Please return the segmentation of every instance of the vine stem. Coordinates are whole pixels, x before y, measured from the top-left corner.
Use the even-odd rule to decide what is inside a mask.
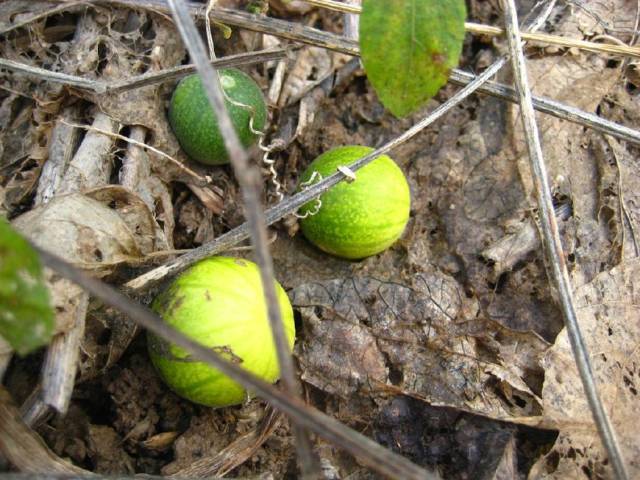
[[[254,247],[254,256],[259,268],[270,323],[276,348],[282,382],[287,393],[293,397],[297,397],[300,391],[286,334],[276,293],[273,264],[269,251],[266,225],[260,199],[261,174],[257,169],[250,165],[248,155],[241,143],[231,121],[224,101],[225,97],[217,70],[211,64],[200,36],[187,6],[183,0],[168,0],[179,32],[194,64],[202,79],[202,84],[207,98],[216,116],[219,128],[237,180],[240,186],[251,240]],[[296,448],[303,476],[307,478],[316,478],[319,474],[319,469],[312,450],[309,436],[305,429],[295,423],[294,428],[297,437]],[[210,53],[213,61],[215,53],[212,49]]]
[[[265,33],[297,42],[355,56],[359,55],[358,41],[303,25],[263,16],[257,16],[244,12],[221,8],[217,8],[211,12],[212,17],[221,22],[249,30]],[[533,97],[534,105],[537,110],[553,115],[559,118],[592,128],[629,142],[640,145],[640,132],[599,117],[595,115],[544,97]],[[93,0],[94,3],[122,5],[137,8],[144,8],[156,11],[167,11],[165,0]],[[476,90],[510,101],[517,102],[517,96],[511,87],[495,82],[486,82]],[[466,85],[477,77],[458,69],[452,69],[450,82],[460,85]],[[204,10],[201,5],[190,2],[189,7],[194,18],[202,18]]]
[[[536,194],[544,247],[550,266],[550,276],[557,289],[568,335],[587,399],[599,433],[612,465],[616,478],[626,480],[628,476],[621,452],[611,424],[598,393],[587,349],[577,319],[571,285],[554,210],[547,171],[543,156],[534,112],[522,43],[514,0],[503,0],[505,15],[505,25],[515,78],[516,90],[519,96],[521,118],[525,134]]]
[[[141,293],[157,284],[167,277],[179,273],[197,261],[222,252],[227,248],[249,237],[249,225],[245,223],[222,235],[213,241],[129,281],[124,287],[133,293]],[[445,102],[438,107],[426,117],[402,134],[376,150],[348,165],[349,169],[355,172],[375,159],[411,139],[468,97],[501,68],[504,62],[499,61],[490,66],[480,75]],[[316,198],[346,177],[342,172],[336,172],[272,207],[265,211],[265,221],[269,225],[296,211],[304,204]]]

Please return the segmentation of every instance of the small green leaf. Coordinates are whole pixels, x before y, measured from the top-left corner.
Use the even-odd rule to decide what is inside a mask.
[[[37,255],[31,247],[9,224],[5,219],[0,218],[0,334],[19,354],[25,354],[47,343],[53,334],[55,319],[49,296],[49,292],[43,279],[41,264]]]
[[[360,48],[362,60],[368,77],[383,104],[397,117],[406,116],[421,107],[446,83],[450,69],[456,66],[462,49],[466,11],[465,0],[364,0],[360,23]]]

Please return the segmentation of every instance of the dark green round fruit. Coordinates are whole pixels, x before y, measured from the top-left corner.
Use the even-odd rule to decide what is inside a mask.
[[[200,77],[193,74],[180,81],[172,95],[168,116],[170,124],[183,150],[193,159],[208,165],[218,165],[230,163],[218,125],[218,121],[208,102]],[[267,118],[267,109],[261,90],[251,77],[237,69],[224,69],[219,71],[221,83],[226,94],[234,102],[249,106],[254,112],[253,128],[259,131],[263,129]],[[250,128],[251,110],[225,101],[232,122],[242,144],[246,147],[250,146],[257,138]]]
[[[198,263],[178,277],[170,286],[154,300],[152,307],[166,322],[192,339],[208,347],[271,384],[279,378],[279,367],[262,287],[259,269],[254,263],[243,259],[224,257],[214,257]],[[149,332],[148,337],[148,347],[151,359],[166,384],[179,395],[193,402],[214,407],[221,407],[243,403],[247,395],[244,387],[222,373],[206,364],[192,360],[184,350]],[[295,329],[292,307],[282,287],[276,281],[276,291],[289,347],[294,347]]]
[[[410,205],[410,190],[404,174],[394,161],[386,155],[383,155],[356,172],[356,180],[349,184],[345,180],[321,195],[322,205],[318,213],[301,220],[301,229],[306,238],[325,252],[348,259],[359,259],[376,254],[386,249],[402,235],[409,217]],[[372,148],[360,146],[343,146],[324,153],[313,161],[301,177],[301,182],[309,181],[314,171],[319,172],[324,178],[336,172],[338,166],[347,166],[356,160],[372,152]],[[314,209],[316,202],[310,202],[301,208],[300,214],[304,214]]]

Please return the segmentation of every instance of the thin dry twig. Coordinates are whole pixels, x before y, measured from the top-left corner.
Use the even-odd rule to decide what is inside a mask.
[[[87,7],[87,3],[83,1],[78,2],[68,2],[44,11],[38,12],[20,19],[20,20],[0,30],[0,35],[3,35],[16,29],[22,28],[36,22],[57,14],[70,12]]]
[[[106,82],[98,81],[76,76],[48,70],[38,67],[31,66],[8,59],[0,58],[0,68],[6,69],[29,77],[41,79],[70,86],[92,91],[101,94],[106,92]]]
[[[118,310],[143,327],[188,352],[196,361],[201,361],[217,369],[267,400],[272,406],[286,414],[297,423],[311,430],[328,441],[346,450],[380,473],[392,477],[421,480],[436,479],[435,475],[419,467],[405,458],[388,450],[367,437],[351,429],[335,419],[307,405],[299,398],[286,393],[256,377],[238,365],[219,356],[215,351],[200,344],[168,325],[156,314],[141,304],[132,300],[111,286],[86,274],[62,259],[32,244],[33,248],[38,252],[44,265],[81,286],[93,296],[101,300],[107,305]]]
[[[352,39],[325,32],[309,27],[267,17],[258,17],[259,21],[251,23],[253,16],[248,13],[219,8],[213,11],[215,18],[228,24],[285,38],[301,43],[312,45],[355,56],[359,55],[358,42]],[[533,97],[535,106],[538,110],[575,123],[586,126],[636,144],[640,144],[640,132],[601,118],[594,114],[589,113],[562,104],[546,97]],[[488,82],[477,90],[510,101],[517,102],[517,96],[512,88],[493,82]],[[94,0],[99,3],[120,4],[132,7],[167,10],[166,5],[157,0]],[[455,68],[451,74],[450,81],[455,84],[466,85],[477,77]],[[201,7],[196,4],[190,4],[191,13],[196,17],[202,17],[203,11]]]
[[[52,71],[32,66],[6,59],[0,58],[0,68],[5,68],[32,78],[53,82],[93,92],[99,94],[115,94],[168,81],[177,80],[195,72],[195,67],[191,65],[182,65],[161,70],[144,73],[127,79],[110,82],[106,82]],[[240,66],[244,66],[278,60],[286,57],[288,53],[287,49],[277,48],[226,56],[211,62],[216,68],[224,68]]]
[[[531,32],[521,32],[521,38],[525,40],[548,45],[555,45],[567,48],[576,48],[596,53],[604,53],[623,56],[627,57],[640,58],[640,48],[623,44],[619,45],[606,44],[568,38],[550,34]],[[344,2],[331,0],[304,0],[306,3],[328,9],[353,14],[361,14],[362,8],[358,6]],[[505,30],[499,27],[492,26],[470,22],[465,22],[465,30],[469,33],[477,35],[494,36],[505,36]]]
[[[164,82],[178,80],[197,71],[195,65],[181,65],[157,71],[141,74],[131,78],[106,84],[106,93],[114,94],[146,86]],[[217,68],[228,68],[232,67],[245,66],[279,60],[287,57],[289,51],[284,48],[275,48],[257,51],[235,54],[212,60],[211,64]]]
[[[579,124],[640,146],[640,131],[635,130],[574,107],[568,106],[546,97],[533,96],[532,99],[534,108],[539,111],[573,123]],[[512,87],[490,80],[481,86],[477,91],[505,100],[516,103],[518,99],[517,94]],[[449,79],[451,83],[462,86],[466,85],[477,77],[473,74],[456,69],[452,71]]]
[[[172,162],[173,163],[186,173],[191,176],[201,185],[205,185],[210,184],[212,180],[210,176],[202,176],[188,167],[178,160],[166,153],[156,148],[123,135],[117,133],[111,132],[89,125],[77,124],[63,120],[61,122],[68,126],[95,132],[109,137],[124,141],[125,142],[146,149]]]
[[[220,236],[215,240],[196,249],[191,252],[131,280],[124,287],[139,294],[159,283],[165,278],[179,273],[196,262],[213,255],[217,254],[247,238],[249,233],[248,225],[245,223]],[[359,159],[348,166],[349,170],[355,171],[369,163],[379,156],[408,141],[464,100],[497,72],[501,66],[500,62],[495,63],[474,80],[437,108],[421,121],[402,134],[368,155]],[[265,222],[269,225],[296,211],[304,204],[314,199],[345,178],[344,174],[338,171],[306,189],[268,209],[265,213]]]
[[[531,33],[521,32],[521,38],[527,41],[547,45],[554,45],[566,48],[575,48],[595,53],[607,54],[633,58],[640,58],[640,48],[632,46],[615,44],[599,43],[563,37],[542,33]],[[504,36],[506,30],[496,27],[468,22],[464,24],[467,31],[474,34],[480,34],[490,36]]]
[[[212,67],[197,29],[184,0],[169,0],[177,28],[190,55],[203,80],[202,84],[206,95],[217,119],[219,128],[237,180],[240,186],[255,258],[259,268],[270,323],[275,343],[282,382],[287,393],[292,396],[298,396],[300,391],[282,319],[279,303],[276,295],[273,265],[267,244],[267,230],[259,195],[261,176],[259,170],[250,165],[248,155],[241,143],[233,126],[226,107],[224,95],[217,70]],[[317,477],[317,469],[308,433],[296,424],[295,431],[297,438],[296,447],[299,457],[303,475]],[[210,53],[213,59],[216,54],[212,49]]]
[[[617,478],[622,479],[628,478],[622,455],[609,419],[598,395],[587,349],[583,339],[576,315],[571,284],[566,264],[558,227],[553,208],[552,196],[539,138],[538,129],[534,113],[522,44],[514,0],[503,0],[508,43],[512,58],[516,86],[520,99],[520,111],[533,175],[545,251],[551,268],[551,278],[558,292],[567,331],[575,359],[590,407],[600,435]]]

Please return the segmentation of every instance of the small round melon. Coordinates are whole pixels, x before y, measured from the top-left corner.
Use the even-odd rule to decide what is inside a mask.
[[[169,122],[181,146],[190,158],[208,165],[219,165],[229,163],[229,158],[224,145],[223,138],[218,127],[218,121],[208,101],[199,75],[191,75],[180,81],[173,94],[168,114]],[[228,98],[238,103],[249,106],[254,111],[253,129],[260,131],[264,128],[267,116],[267,108],[260,88],[251,77],[237,69],[230,68],[219,70],[221,84]],[[251,110],[225,101],[232,122],[242,144],[247,147],[254,143],[257,137],[250,129]]]
[[[264,380],[273,384],[279,377],[279,368],[276,351],[272,335],[258,267],[252,262],[242,259],[226,257],[214,257],[200,262],[179,276],[169,287],[154,300],[152,307],[167,323],[191,338],[208,347]],[[201,362],[195,361],[182,349],[149,332],[147,339],[151,360],[167,385],[179,395],[195,403],[213,407],[223,407],[242,403],[247,397],[244,387],[219,371]],[[293,348],[295,333],[293,311],[286,293],[276,281],[276,290],[289,347]]]
[[[410,190],[406,179],[402,171],[393,160],[386,155],[382,155],[356,172],[356,180],[351,183],[344,181],[333,187],[320,196],[322,205],[318,213],[301,220],[301,228],[304,235],[309,241],[327,253],[343,258],[356,260],[380,253],[394,243],[402,234],[409,218],[410,204]],[[301,182],[308,181],[315,170],[324,178],[336,172],[338,166],[347,166],[356,160],[372,152],[372,148],[361,146],[342,146],[324,153],[314,160],[302,175]],[[309,202],[301,208],[301,215],[315,208],[315,202]]]

